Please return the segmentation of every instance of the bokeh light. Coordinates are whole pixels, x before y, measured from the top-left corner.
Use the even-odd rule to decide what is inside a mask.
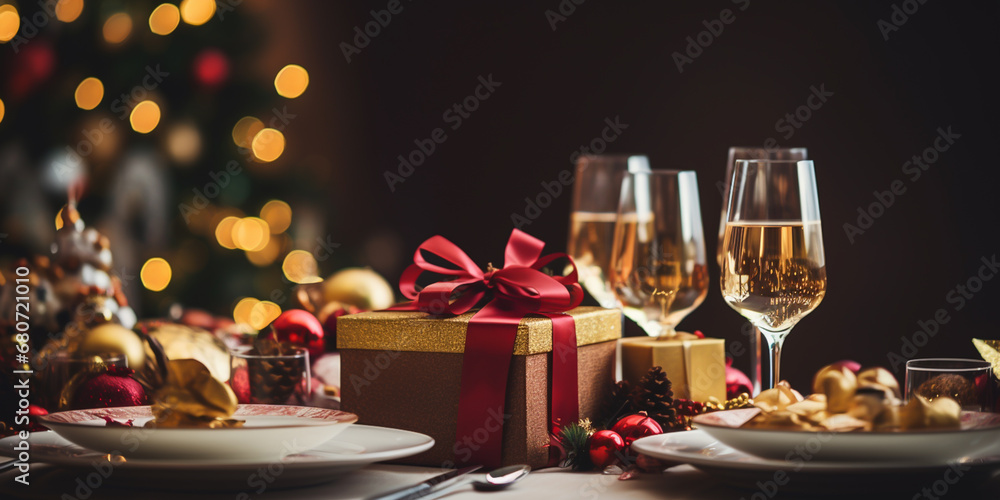
[[[281,315],[281,308],[273,302],[267,301],[260,301],[253,306],[250,312],[249,319],[250,326],[257,330],[262,330]]]
[[[164,3],[155,8],[149,17],[148,23],[152,33],[160,35],[167,35],[173,32],[179,24],[180,20],[180,11],[174,4]]]
[[[322,281],[318,274],[318,265],[312,254],[303,250],[294,250],[285,257],[282,266],[282,270],[285,276],[289,281],[300,284],[309,283],[316,283]]]
[[[66,207],[62,207],[57,213],[55,219],[55,226],[56,230],[62,229],[63,225],[63,212]],[[71,220],[74,224],[78,221],[80,217],[78,212],[74,211],[70,213]]]
[[[234,321],[238,324],[250,324],[251,310],[259,303],[258,299],[251,297],[245,297],[238,302],[234,308],[233,313]]]
[[[291,223],[292,213],[290,206],[286,202],[279,200],[270,200],[262,208],[260,212],[260,217],[268,223],[272,234],[277,234],[282,233],[288,229]]]
[[[130,34],[132,30],[132,20],[130,16],[122,11],[109,17],[105,22],[103,26],[103,34],[104,38],[108,43],[115,44],[123,42]]]
[[[0,5],[0,43],[4,43],[9,41],[15,37],[20,26],[20,17],[18,11],[12,4]]]
[[[78,107],[85,110],[91,110],[98,106],[103,98],[104,90],[103,83],[98,78],[92,77],[87,77],[77,87],[74,95],[75,101]]]
[[[236,222],[232,229],[232,236],[233,242],[237,248],[247,251],[258,251],[263,249],[268,243],[270,239],[270,230],[268,224],[262,219],[255,217],[244,217]]]
[[[231,216],[227,216],[219,222],[215,229],[215,235],[218,243],[223,247],[229,249],[236,249],[236,245],[233,238],[233,229],[236,223],[242,219],[239,217]]]
[[[74,21],[81,15],[84,5],[83,0],[59,0],[55,7],[55,11],[57,19],[62,22],[69,23]]]
[[[5,106],[1,98],[0,101],[0,122],[2,122],[5,112]]]
[[[157,256],[146,261],[142,267],[140,273],[140,278],[145,288],[154,291],[160,291],[166,288],[171,280],[172,272],[169,263],[164,259]]]
[[[255,135],[251,143],[251,149],[256,159],[263,162],[272,162],[280,157],[285,147],[285,139],[283,135],[280,131],[270,128],[264,128]]]
[[[253,138],[265,127],[262,121],[252,116],[245,116],[236,123],[232,131],[232,137],[235,144],[241,148],[249,148]]]
[[[172,125],[167,134],[165,146],[167,151],[174,160],[180,164],[185,165],[190,164],[196,160],[200,154],[202,145],[199,131],[193,124],[185,122]]]
[[[302,67],[294,64],[290,64],[281,69],[276,76],[274,83],[277,93],[282,96],[288,98],[297,98],[305,91],[308,86],[309,80],[308,72]]]
[[[246,252],[247,259],[253,264],[259,267],[267,266],[273,263],[278,257],[281,251],[282,245],[282,240],[277,237],[271,237],[263,249],[256,251],[250,251]]]
[[[159,122],[161,115],[159,106],[154,102],[150,100],[146,100],[137,104],[133,109],[130,116],[130,122],[133,129],[137,132],[145,134],[150,132],[155,129]]]
[[[180,5],[180,14],[185,23],[194,26],[199,26],[208,22],[215,13],[216,9],[216,5],[214,0],[183,0]]]

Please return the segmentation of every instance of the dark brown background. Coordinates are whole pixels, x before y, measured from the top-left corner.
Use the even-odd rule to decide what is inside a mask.
[[[400,230],[404,259],[423,238],[440,233],[462,246],[477,262],[499,262],[513,214],[570,164],[569,155],[602,132],[604,118],[619,116],[629,127],[608,151],[649,154],[654,167],[698,171],[708,253],[713,254],[721,197],[714,184],[722,179],[728,146],[759,145],[773,135],[784,146],[808,146],[818,173],[830,288],[822,305],[799,325],[786,343],[785,374],[800,387],[821,364],[849,357],[868,365],[888,365],[888,352],[901,352],[901,336],[911,337],[920,321],[944,307],[952,319],[916,355],[977,357],[969,338],[1000,338],[994,319],[1000,283],[988,282],[960,312],[945,299],[948,292],[977,272],[981,257],[992,257],[1000,246],[996,233],[996,70],[998,3],[928,1],[885,41],[876,23],[893,15],[892,2],[753,2],[680,74],[670,58],[724,9],[740,7],[731,2],[634,2],[586,1],[552,31],[544,13],[560,7],[556,0],[540,2],[454,2],[447,5],[404,1],[404,10],[348,65],[337,45],[353,37],[353,28],[370,20],[369,8],[384,8],[384,1],[344,9],[327,4],[297,7],[298,29],[313,48],[313,98],[326,92],[347,92],[336,109],[326,100],[302,115],[351,112],[351,122],[336,131],[339,139],[313,144],[319,154],[348,159],[328,178],[338,237],[360,262],[366,259],[360,243],[385,230]],[[382,174],[442,122],[441,112],[473,91],[477,76],[492,74],[503,85],[406,180],[391,193]],[[714,265],[709,297],[680,326],[739,341],[742,318],[721,302]],[[851,245],[842,226],[898,178],[908,190]],[[570,199],[566,192],[525,230],[547,241],[551,251],[564,250]],[[903,163],[933,143],[937,128],[951,126],[962,137],[914,183],[901,170]],[[835,94],[786,142],[775,129],[775,122],[807,101],[811,86],[823,86]],[[386,269],[393,279],[399,268]]]

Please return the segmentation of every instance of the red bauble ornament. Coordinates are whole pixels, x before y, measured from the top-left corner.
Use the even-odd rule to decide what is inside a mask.
[[[209,87],[217,87],[223,84],[229,76],[229,61],[223,52],[217,49],[210,48],[204,50],[197,55],[193,62],[193,70],[195,77],[199,84]]]
[[[616,432],[623,438],[630,455],[634,455],[630,448],[632,443],[636,440],[643,437],[660,434],[663,432],[661,426],[653,419],[642,413],[629,415],[620,420],[613,426],[612,431]]]
[[[731,366],[732,362],[732,358],[727,356],[726,361],[727,366],[726,371],[726,399],[732,399],[737,397],[743,393],[752,394],[752,384],[749,378],[741,371]]]
[[[608,466],[614,464],[622,456],[626,446],[624,439],[616,432],[609,430],[598,430],[591,436],[589,444],[589,455],[592,463],[599,469],[603,469]]]
[[[71,404],[74,409],[82,409],[110,407],[137,406],[147,404],[147,398],[144,388],[135,380],[131,378],[132,370],[121,367],[112,367],[106,372],[95,376],[81,383],[74,393]]]
[[[310,312],[299,309],[284,311],[272,324],[275,339],[281,342],[287,342],[293,345],[306,348],[309,352],[311,360],[318,359],[325,351],[325,339],[323,327],[317,318]]]

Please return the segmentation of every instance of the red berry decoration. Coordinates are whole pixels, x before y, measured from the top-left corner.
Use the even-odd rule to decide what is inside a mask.
[[[731,366],[732,362],[732,358],[727,356],[726,361],[726,399],[732,399],[737,397],[743,393],[752,394],[752,384],[749,378],[741,371]]]
[[[595,432],[591,437],[589,447],[589,454],[591,461],[599,470],[615,463],[623,453],[626,447],[624,439],[616,432],[609,430],[600,430]]]
[[[73,409],[83,409],[109,407],[138,406],[146,404],[147,396],[144,389],[136,380],[131,377],[133,370],[122,367],[111,367],[104,373],[94,376],[83,382],[74,391],[71,403]]]
[[[632,443],[639,438],[663,433],[661,426],[652,418],[642,413],[629,415],[620,420],[613,426],[612,431],[616,432],[624,439],[624,443],[630,454],[634,455],[630,448]]]
[[[276,341],[285,342],[308,349],[311,361],[317,359],[325,352],[325,339],[323,327],[318,319],[310,312],[299,309],[284,311],[273,323],[274,335]]]

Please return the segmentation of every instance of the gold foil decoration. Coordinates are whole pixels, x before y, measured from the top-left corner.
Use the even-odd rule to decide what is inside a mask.
[[[973,343],[979,352],[983,359],[991,364],[994,373],[996,377],[1000,378],[1000,340],[989,340],[973,339]]]
[[[210,428],[241,427],[244,421],[229,418],[236,410],[238,403],[235,395],[228,385],[214,378],[208,368],[199,361],[192,359],[169,360],[167,368],[168,375],[166,384],[153,395],[152,411],[155,418],[147,423],[147,427],[206,427]]]
[[[422,312],[396,311],[376,311],[342,316],[337,319],[337,349],[354,349],[454,353],[464,352],[466,334],[469,321],[474,312],[451,317],[432,316]],[[574,318],[576,326],[577,346],[583,346],[621,338],[621,320],[619,311],[597,307],[578,307],[566,313]],[[513,354],[523,356],[552,351],[552,323],[547,317],[530,315],[522,319],[518,327]]]

